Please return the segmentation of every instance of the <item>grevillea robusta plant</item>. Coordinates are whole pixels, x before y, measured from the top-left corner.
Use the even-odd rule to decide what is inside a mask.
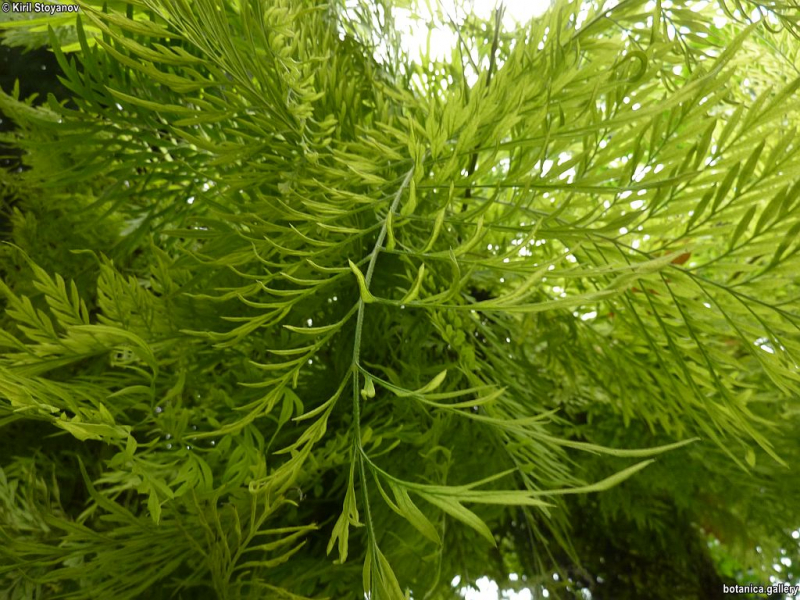
[[[400,0],[112,0],[80,2],[78,12],[4,13],[0,27],[6,45],[51,50],[59,64],[59,93],[27,98],[14,86],[0,93],[0,111],[15,127],[0,139],[19,165],[0,171],[2,199],[0,385],[0,598],[343,598],[446,600],[483,575],[537,598],[723,598],[723,584],[794,581],[800,506],[798,493],[800,226],[800,46],[797,1],[560,0],[526,24],[511,27],[500,6],[488,17]],[[450,55],[410,54],[399,19],[413,27],[452,32]]]

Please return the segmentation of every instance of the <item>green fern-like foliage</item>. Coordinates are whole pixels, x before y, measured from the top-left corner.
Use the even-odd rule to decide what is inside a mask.
[[[791,531],[800,523],[798,467],[800,193],[798,5],[794,2],[557,1],[545,14],[514,30],[504,27],[501,6],[488,21],[431,8],[428,17],[454,29],[458,44],[446,60],[406,55],[392,17],[409,3],[293,0],[140,0],[80,4],[80,12],[12,19],[0,25],[13,45],[46,44],[56,55],[69,98],[22,98],[17,88],[0,93],[0,109],[17,127],[0,140],[23,151],[23,170],[0,173],[10,233],[0,253],[5,311],[0,332],[0,598],[303,598],[444,599],[457,597],[450,580],[492,576],[570,598],[582,588],[616,598],[712,598],[723,581],[768,582],[774,556],[798,557]]]

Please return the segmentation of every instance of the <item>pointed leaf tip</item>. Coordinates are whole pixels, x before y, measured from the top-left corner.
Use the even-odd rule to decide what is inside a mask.
[[[348,260],[349,265],[357,279],[360,291],[361,299],[364,303],[370,303],[375,302],[376,298],[371,293],[368,288],[365,278],[363,274],[355,263],[350,260]]]

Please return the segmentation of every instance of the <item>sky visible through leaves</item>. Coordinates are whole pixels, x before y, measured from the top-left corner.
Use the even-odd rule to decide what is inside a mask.
[[[426,13],[422,7],[415,18],[410,10],[395,9],[395,20],[404,49],[412,60],[418,60],[425,52],[433,60],[447,60],[459,41],[453,27],[439,20],[436,11],[430,12],[427,21],[418,16]],[[454,0],[437,0],[433,3],[451,22],[457,22],[459,16],[468,11],[485,20],[491,20],[494,11],[500,8],[503,12],[502,25],[504,30],[510,31],[547,11],[550,6],[549,0],[470,0],[462,4]],[[530,590],[516,591],[512,589],[503,589],[501,585],[487,577],[477,579],[478,588],[461,585],[460,578],[456,576],[451,583],[466,600],[530,600],[534,597]],[[791,559],[784,558],[772,567],[778,575],[770,575],[771,583],[780,583],[782,575],[792,566]],[[708,8],[711,3],[707,0],[691,1],[681,3],[688,9],[699,12]],[[758,338],[752,343],[764,351],[773,355],[774,350],[766,338]],[[718,27],[723,27],[729,22],[722,9],[717,9],[714,24]],[[590,320],[597,316],[596,311],[580,315],[581,320]],[[630,207],[635,210],[641,207],[642,201],[633,200]],[[750,18],[757,22],[760,18],[759,11],[754,10]],[[542,598],[549,598],[549,592],[544,587],[540,592]],[[591,593],[585,588],[582,592],[587,600],[591,600]],[[472,73],[470,84],[474,84],[478,74]],[[631,243],[635,249],[639,246],[640,240],[636,239]],[[792,534],[795,539],[800,538],[800,529]],[[673,3],[668,0],[662,4],[668,9]],[[800,594],[786,598],[800,600]],[[576,21],[576,29],[580,28],[582,21]],[[511,580],[516,581],[518,576],[512,573]],[[564,156],[561,160],[568,160],[570,156]]]

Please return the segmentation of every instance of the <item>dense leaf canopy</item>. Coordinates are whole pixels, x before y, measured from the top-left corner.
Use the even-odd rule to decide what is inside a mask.
[[[723,584],[789,582],[798,556],[800,381],[800,146],[794,136],[800,121],[800,6],[793,0],[698,2],[557,0],[545,14],[512,29],[499,7],[489,18],[396,0],[115,0],[80,3],[79,13],[8,15],[1,28],[7,46],[50,49],[60,65],[59,94],[26,98],[17,87],[0,92],[0,110],[15,126],[0,141],[20,155],[18,168],[0,170],[6,241],[0,249],[0,288],[5,310],[0,331],[0,598],[351,598],[441,600],[459,597],[455,587],[488,575],[508,587],[564,598],[723,598]],[[453,31],[450,56],[410,55],[397,16]]]

